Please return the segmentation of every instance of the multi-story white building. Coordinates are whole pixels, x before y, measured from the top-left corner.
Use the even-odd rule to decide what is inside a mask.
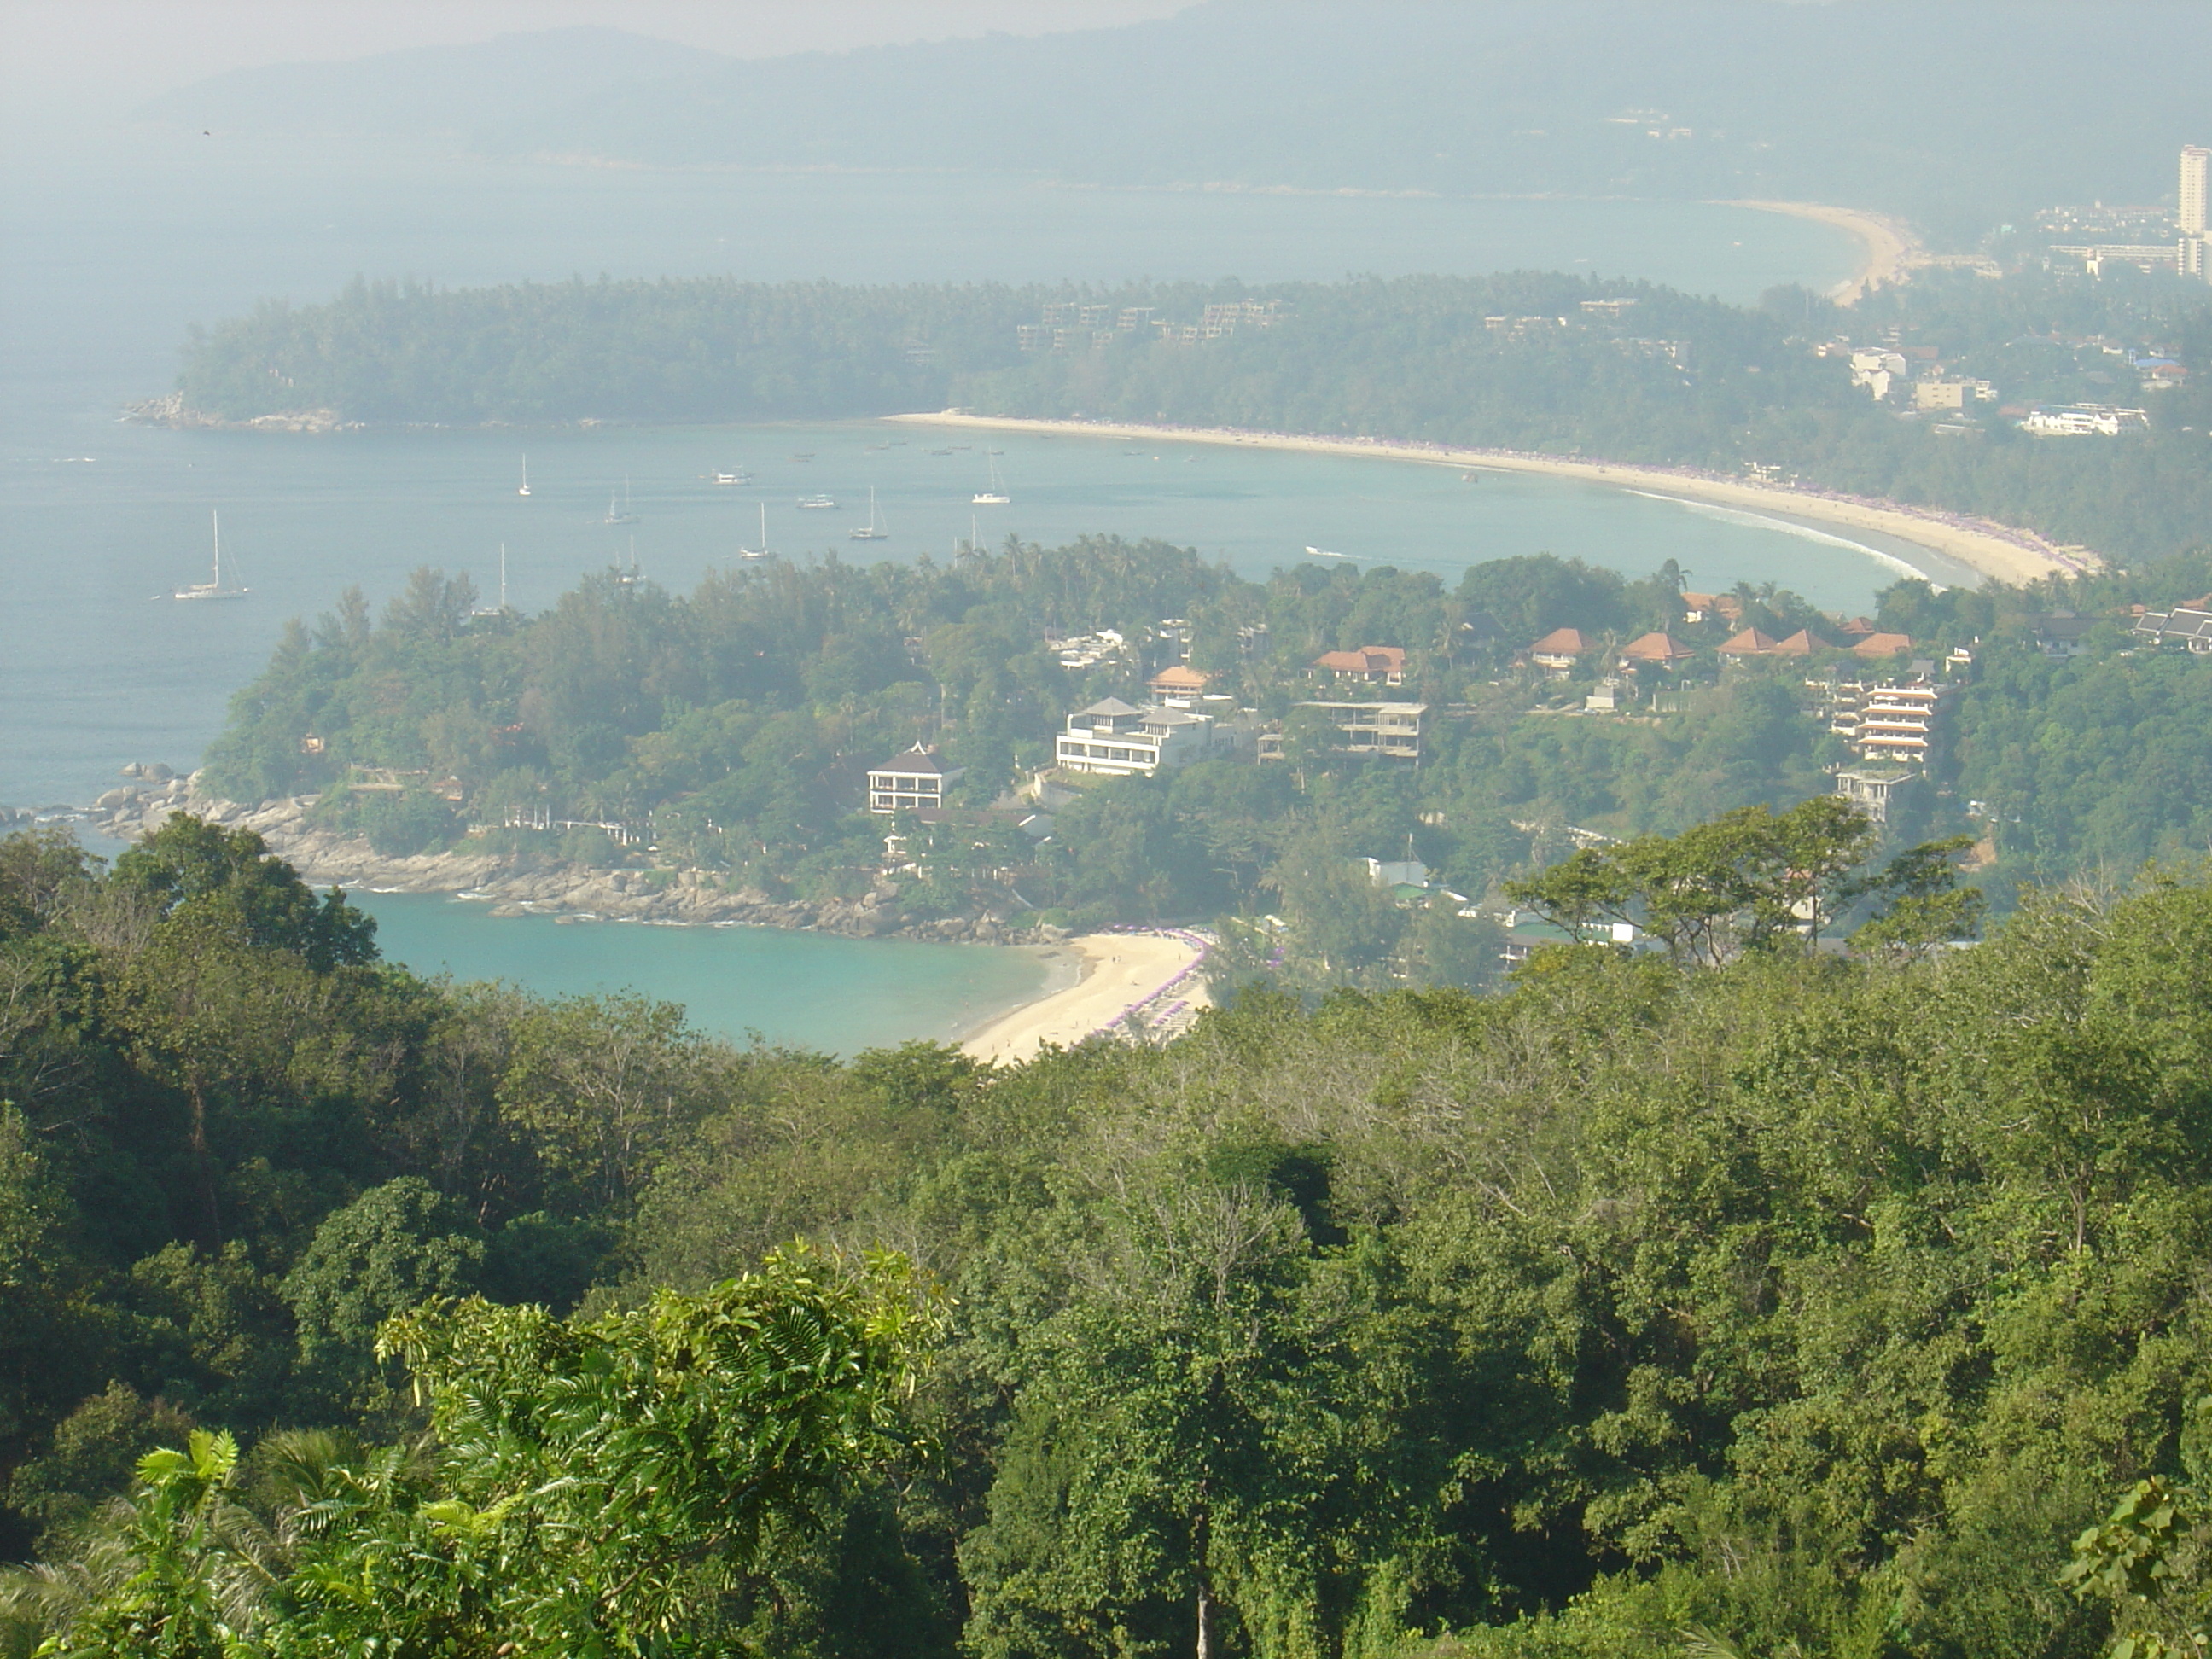
[[[868,811],[884,816],[901,811],[921,811],[942,810],[946,791],[964,775],[964,769],[945,767],[934,749],[917,741],[913,748],[868,773]]]
[[[1206,757],[1216,747],[1212,718],[1169,707],[1139,708],[1109,697],[1066,717],[1066,729],[1055,738],[1056,764],[1070,772],[1107,776],[1153,775],[1163,769],[1174,769]]]
[[[1338,752],[1360,756],[1376,756],[1419,762],[1424,722],[1429,706],[1420,702],[1311,701],[1296,703],[1293,709],[1321,710],[1337,733],[1330,746]],[[1259,738],[1258,758],[1262,762],[1285,760],[1282,732],[1270,732]]]
[[[2208,233],[2208,173],[2212,173],[2212,149],[2203,146],[2187,146],[2180,152],[2177,222],[2179,237],[2177,264],[2181,273],[2212,281],[2212,234]]]

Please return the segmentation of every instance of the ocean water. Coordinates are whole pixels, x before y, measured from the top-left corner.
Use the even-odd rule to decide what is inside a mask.
[[[1668,204],[1079,190],[981,177],[680,173],[483,163],[439,151],[340,143],[301,146],[125,129],[51,144],[19,137],[0,158],[0,803],[40,806],[88,801],[132,760],[191,767],[290,617],[316,615],[352,583],[380,603],[421,563],[470,571],[489,596],[506,545],[513,603],[541,608],[585,571],[634,558],[647,577],[681,588],[755,538],[764,505],[771,544],[788,556],[911,559],[973,534],[1056,542],[1091,532],[1165,538],[1258,575],[1312,545],[1445,576],[1485,557],[1551,550],[1641,574],[1672,556],[1705,586],[1773,579],[1830,606],[1860,608],[1905,560],[1949,576],[1903,546],[1580,484],[1367,459],[1024,434],[989,438],[866,423],[766,428],[352,434],[329,437],[159,431],[118,423],[122,404],[167,388],[184,332],[271,297],[312,302],[359,273],[459,283],[724,271],[759,279],[1331,278],[1348,273],[1554,268],[1646,277],[1741,301],[1784,280],[1823,287],[1850,272],[1856,249],[1832,228],[1745,209]],[[903,944],[499,921],[469,907],[377,899],[396,958],[558,990],[626,982],[684,1001],[714,1028],[836,1047],[946,1031],[1034,990],[1026,957]],[[239,603],[180,607],[153,597],[205,576],[210,512],[221,511],[228,571],[252,591]],[[997,447],[1012,505],[971,508]],[[852,544],[874,485],[890,541]],[[607,526],[607,499],[627,479],[640,524]],[[756,487],[720,489],[708,475],[742,465]],[[810,494],[834,495],[834,513],[798,511]],[[526,448],[534,494],[514,493]]]
[[[483,905],[423,895],[353,895],[377,920],[383,953],[425,974],[451,973],[457,980],[502,980],[522,983],[542,996],[584,995],[631,989],[684,1005],[696,1028],[741,1042],[757,1035],[775,1043],[842,1054],[913,1040],[952,1041],[1044,988],[1048,965],[1031,951],[901,940],[871,940],[745,927],[682,927],[614,922],[563,922],[549,916],[489,918]]]

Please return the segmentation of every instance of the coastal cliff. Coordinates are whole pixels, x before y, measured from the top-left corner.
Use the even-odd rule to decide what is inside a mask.
[[[758,926],[833,933],[853,937],[1022,945],[1060,942],[1066,932],[1047,925],[1024,925],[988,909],[972,915],[913,917],[902,909],[896,887],[882,883],[855,899],[778,901],[757,888],[730,888],[714,872],[596,869],[565,860],[526,865],[507,854],[459,850],[396,858],[380,854],[363,838],[337,833],[308,822],[315,796],[300,796],[244,805],[216,799],[163,766],[126,768],[131,781],[102,795],[94,806],[93,827],[118,840],[137,840],[180,811],[255,833],[311,884],[368,891],[448,895],[488,904],[493,915],[546,914],[669,924]]]

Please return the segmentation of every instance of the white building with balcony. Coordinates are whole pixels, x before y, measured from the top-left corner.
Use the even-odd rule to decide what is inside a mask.
[[[943,809],[945,792],[964,775],[964,768],[945,768],[934,750],[918,741],[910,750],[868,772],[868,809],[872,813],[888,815],[901,811],[926,811]]]
[[[1207,757],[1217,745],[1212,718],[1169,707],[1139,708],[1115,698],[1108,698],[1067,716],[1066,730],[1055,738],[1055,763],[1066,771],[1105,776],[1153,775],[1164,769],[1175,769]]]

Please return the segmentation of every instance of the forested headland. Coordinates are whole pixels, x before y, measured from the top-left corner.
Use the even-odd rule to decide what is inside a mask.
[[[1698,948],[1638,957],[1597,945],[1542,951],[1499,993],[1248,994],[1164,1049],[1097,1043],[1001,1070],[923,1044],[836,1061],[701,1039],[670,1009],[626,997],[556,1002],[422,980],[378,958],[368,920],[234,835],[179,818],[104,870],[54,831],[0,840],[0,1459],[9,1553],[40,1562],[0,1582],[8,1651],[204,1656],[795,1653],[862,1659],[1125,1655],[1672,1656],[1684,1651],[2088,1659],[2119,1633],[2189,1646],[2207,1616],[2208,1432],[2212,890],[2196,872],[2033,896],[1978,946],[1933,949],[1957,917],[1863,933],[1850,955],[1814,952],[1781,915],[1790,869],[1707,896]]]
[[[1842,639],[1833,623],[1788,592],[1741,590],[1735,617],[1687,622],[1677,572],[1637,580],[1546,556],[1478,563],[1450,588],[1426,572],[1301,567],[1254,583],[1172,546],[1093,538],[1049,550],[1016,542],[938,564],[772,563],[711,576],[688,596],[605,572],[538,616],[481,615],[466,580],[426,570],[378,611],[356,592],[314,624],[295,623],[261,678],[240,691],[201,778],[209,793],[238,802],[315,794],[314,820],[398,856],[461,848],[631,870],[648,882],[684,872],[782,900],[853,899],[887,883],[908,917],[1018,913],[1064,927],[1275,915],[1287,925],[1275,973],[1301,985],[1485,982],[1496,958],[1457,901],[1409,911],[1369,886],[1355,860],[1419,858],[1449,892],[1501,907],[1504,884],[1571,851],[1580,836],[1674,835],[1716,813],[1819,793],[1850,754],[1821,715],[1820,683],[1884,671],[1844,652],[1724,665],[1715,649],[1741,626]],[[2140,649],[2124,626],[2129,602],[2164,605],[2212,590],[2212,565],[2199,556],[2033,591],[1893,586],[1874,621],[1914,641],[1912,656],[1975,653],[1925,780],[1893,805],[1894,842],[1970,833],[1984,842],[1977,880],[2002,912],[2021,880],[2044,885],[2201,851],[2212,796],[2212,664],[2183,651]],[[1109,695],[1142,703],[1149,675],[1177,662],[1212,676],[1213,692],[1285,727],[1282,764],[1228,753],[1151,778],[1076,780],[1037,839],[1007,793],[1047,766],[1066,714]],[[1406,683],[1377,692],[1430,705],[1419,766],[1338,752],[1297,703],[1333,692],[1310,665],[1322,652],[1403,645]],[[1525,663],[1528,645],[1560,626],[1620,642],[1660,628],[1697,653],[1641,702],[1606,714],[1581,706],[1612,659],[1599,649],[1563,681]],[[863,811],[865,771],[921,740],[961,770],[945,822],[900,823],[913,868],[886,878],[883,820]],[[2053,608],[2118,616],[2064,659],[2045,654],[2038,629]],[[1071,669],[1053,641],[1107,631],[1124,643]],[[592,823],[633,828],[627,848]]]
[[[1422,441],[1741,471],[1749,463],[1811,485],[1987,516],[2128,560],[2167,556],[2198,544],[2211,514],[2212,298],[2179,280],[1926,274],[1846,313],[1794,289],[1747,309],[1643,285],[1523,273],[1267,286],[1180,284],[1116,289],[746,284],[722,279],[526,285],[464,291],[360,282],[323,306],[270,304],[191,338],[179,386],[190,409],[228,420],[316,409],[362,422],[737,422],[866,416],[959,405],[1000,415],[1112,419]],[[1942,418],[1905,419],[1850,384],[1847,361],[1814,353],[1839,332],[1873,340],[1895,338],[1939,352],[1948,371],[1990,381],[2003,399]],[[2154,399],[2153,428],[2111,441],[2033,441],[2002,412],[2039,401],[2118,401],[2110,342],[2170,350],[2196,379]],[[1206,336],[1207,307],[1231,306],[1248,319]],[[1048,305],[1067,308],[1058,335],[1041,322]]]

